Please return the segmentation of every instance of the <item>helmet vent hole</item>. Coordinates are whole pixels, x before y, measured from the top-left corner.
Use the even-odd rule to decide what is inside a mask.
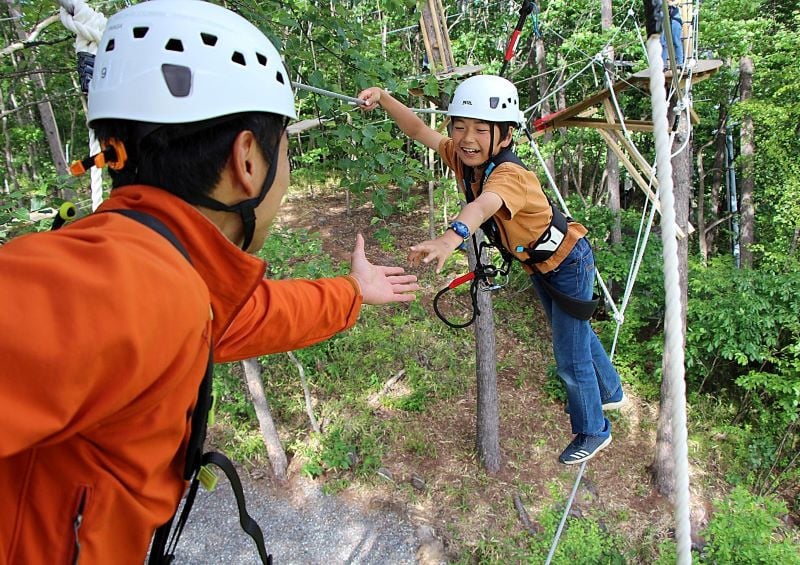
[[[267,57],[262,54],[257,52],[256,54],[258,62],[261,66],[266,66],[267,64]]]
[[[279,83],[284,84],[285,84],[284,78],[281,72],[277,71],[279,72],[276,72],[276,79]]]
[[[490,97],[489,100],[489,104],[491,109],[496,109],[498,105],[499,101],[499,97]]]
[[[201,33],[201,38],[204,44],[208,46],[215,46],[218,40],[218,37],[214,35],[207,33]]]
[[[167,43],[164,48],[169,51],[183,52],[184,50],[183,45],[180,39],[171,38]]]
[[[235,51],[232,56],[231,59],[233,62],[246,67],[246,63],[245,58],[243,54],[237,51]]]
[[[147,27],[136,27],[132,29],[133,34],[133,38],[139,39],[144,38],[149,30],[149,28]]]
[[[115,41],[113,38],[109,40],[106,46],[105,51],[108,52],[113,51],[115,47]]]
[[[502,104],[502,109],[506,109],[507,108],[507,104],[505,103]]]

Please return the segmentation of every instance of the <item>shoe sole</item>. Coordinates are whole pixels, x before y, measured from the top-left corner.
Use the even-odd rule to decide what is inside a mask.
[[[603,411],[610,410],[614,410],[619,409],[625,406],[628,402],[627,396],[623,395],[623,397],[618,401],[605,403],[601,406]]]
[[[609,434],[605,441],[588,456],[578,460],[562,461],[559,457],[559,462],[566,465],[573,465],[582,463],[590,460],[595,457],[598,453],[610,444],[612,440],[611,434]]]

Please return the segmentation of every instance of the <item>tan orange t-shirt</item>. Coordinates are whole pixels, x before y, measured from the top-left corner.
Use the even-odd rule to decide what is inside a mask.
[[[548,229],[552,218],[552,211],[548,200],[535,173],[510,162],[505,162],[492,171],[482,190],[497,194],[504,203],[494,216],[504,247],[522,262],[529,259],[528,252],[516,252],[516,246],[529,247]],[[535,270],[545,273],[555,269],[571,251],[578,240],[589,231],[580,223],[570,222],[568,226],[568,233],[560,246],[548,260],[536,264],[536,269],[522,263],[523,268],[531,274]],[[465,190],[463,174],[464,166],[456,154],[454,143],[451,138],[444,138],[438,149],[446,165],[455,172],[457,181],[461,190]],[[483,170],[475,170],[470,189],[476,198],[478,194]]]

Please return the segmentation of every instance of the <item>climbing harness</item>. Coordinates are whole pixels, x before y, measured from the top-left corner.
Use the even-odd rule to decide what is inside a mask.
[[[504,255],[502,266],[498,267],[491,263],[486,264],[482,263],[483,250],[494,247],[490,242],[483,241],[478,244],[475,233],[471,237],[476,252],[476,265],[474,270],[453,280],[445,287],[438,291],[433,301],[433,309],[437,316],[449,327],[457,329],[465,328],[471,325],[480,313],[477,301],[477,291],[495,291],[501,289],[506,284],[498,284],[494,279],[499,276],[505,276],[507,281],[512,261]],[[472,310],[470,318],[464,322],[456,322],[446,316],[439,303],[449,292],[470,281],[470,293]]]
[[[51,226],[51,230],[56,230],[62,227],[66,223],[73,220],[77,215],[77,209],[73,202],[64,202],[59,208],[55,215]]]
[[[462,328],[470,326],[480,313],[477,304],[477,290],[497,290],[503,287],[492,280],[497,275],[508,277],[511,266],[515,259],[535,269],[536,264],[547,260],[558,250],[566,235],[570,218],[566,216],[550,200],[545,194],[552,211],[551,223],[538,239],[527,246],[516,246],[515,253],[527,253],[528,259],[523,259],[511,253],[505,246],[498,226],[494,218],[490,218],[480,226],[488,241],[478,244],[475,234],[471,235],[476,254],[476,266],[473,271],[455,279],[437,293],[433,303],[435,313],[447,325],[454,328]],[[547,276],[536,273],[537,278],[553,300],[560,308],[573,317],[583,320],[590,320],[599,302],[599,296],[595,296],[590,300],[581,300],[559,291],[547,280]],[[468,321],[462,322],[454,322],[442,313],[439,302],[447,293],[467,282],[471,283],[470,292],[472,304],[472,314]],[[507,162],[511,162],[527,170],[526,166],[510,148],[506,148],[491,159],[485,169],[476,195],[481,195],[486,181],[497,166]],[[482,251],[488,248],[498,249],[503,261],[502,266],[498,268],[492,264],[481,263]],[[473,202],[476,196],[471,190],[473,168],[465,166],[463,170],[464,193],[468,203]]]
[[[154,534],[148,561],[148,565],[167,565],[173,561],[176,547],[186,523],[200,485],[211,492],[216,486],[217,478],[210,466],[215,465],[223,471],[229,480],[235,496],[239,513],[241,527],[254,541],[263,564],[271,563],[271,556],[266,553],[262,532],[259,526],[247,513],[241,483],[235,469],[229,459],[220,453],[203,451],[210,416],[214,402],[212,391],[213,371],[213,347],[210,346],[208,360],[203,378],[200,385],[196,404],[191,417],[191,430],[186,455],[183,478],[191,483],[185,498],[183,508],[174,531],[170,534],[177,509],[166,523],[159,527]],[[168,240],[191,265],[192,262],[188,252],[175,235],[157,218],[137,210],[123,209],[115,209],[104,213],[117,213],[148,227]]]

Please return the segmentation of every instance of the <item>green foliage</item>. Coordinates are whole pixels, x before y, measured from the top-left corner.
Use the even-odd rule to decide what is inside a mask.
[[[701,563],[724,563],[732,565],[769,564],[795,565],[800,563],[800,546],[787,535],[780,520],[787,512],[784,504],[768,497],[753,496],[745,488],[737,487],[731,493],[729,497],[717,502],[718,507],[704,533],[708,542]]]
[[[305,278],[312,279],[341,273],[334,268],[330,257],[322,252],[322,243],[319,233],[310,233],[306,230],[281,227],[273,227],[258,255],[268,261],[268,276],[275,279],[292,278]]]
[[[594,565],[600,563],[611,565],[623,565],[628,562],[622,548],[624,544],[620,536],[609,531],[600,516],[588,516],[580,518],[572,517],[568,518],[552,559],[552,563],[572,563],[580,565]],[[553,507],[540,512],[536,517],[536,521],[542,528],[542,532],[534,537],[523,531],[500,538],[492,536],[484,538],[471,550],[471,554],[462,556],[458,563],[476,562],[490,564],[519,563],[544,563],[547,556],[561,517],[563,507]],[[553,486],[553,496],[558,496],[557,492],[560,487]],[[513,508],[508,512],[514,512]]]

